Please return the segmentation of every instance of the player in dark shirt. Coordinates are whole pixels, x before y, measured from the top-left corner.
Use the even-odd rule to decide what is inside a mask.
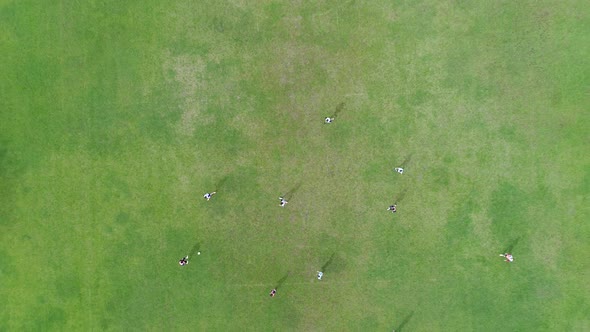
[[[184,266],[188,264],[188,256],[183,257],[180,261],[179,259],[179,264],[180,266]]]

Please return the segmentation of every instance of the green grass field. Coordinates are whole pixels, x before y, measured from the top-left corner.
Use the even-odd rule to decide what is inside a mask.
[[[517,1],[187,1],[66,1],[0,0],[0,291],[0,331],[297,331],[590,331],[590,149],[590,5],[585,0]],[[497,255],[510,248],[516,260],[508,265]],[[289,205],[280,209],[278,196],[290,192]],[[340,109],[334,124],[325,125],[322,119]],[[190,253],[190,265],[180,268],[177,260]],[[314,273],[326,264],[324,279],[318,282]],[[217,189],[218,193],[207,203],[201,195]],[[399,204],[396,215],[385,210],[395,200]],[[278,293],[272,300],[267,293],[280,282]],[[394,166],[405,166],[404,175],[393,173]]]

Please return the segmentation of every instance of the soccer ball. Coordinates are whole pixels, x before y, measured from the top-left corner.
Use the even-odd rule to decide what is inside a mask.
[[[197,255],[201,255],[201,254],[200,250],[198,253],[197,251]]]

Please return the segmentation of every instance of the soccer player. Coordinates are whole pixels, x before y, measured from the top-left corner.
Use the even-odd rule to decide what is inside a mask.
[[[326,117],[325,119],[325,123],[328,124],[332,123],[334,120],[334,118],[332,117]]]
[[[269,295],[271,296],[269,297],[273,297],[275,296],[277,291],[276,289],[272,289]]]
[[[216,192],[211,192],[213,193],[207,193],[203,195],[205,196],[203,196],[208,202],[215,193],[216,195]]]
[[[323,272],[319,271],[317,271],[317,279],[320,280],[321,280],[323,276]]]
[[[404,170],[404,169],[400,167],[397,167],[393,169],[400,174],[403,174]]]
[[[395,213],[397,211],[396,204],[389,206],[387,210],[393,212],[391,213]]]
[[[189,263],[188,260],[189,256],[188,255],[184,257],[180,260],[179,259],[179,264],[180,266],[184,266],[188,264]]]
[[[498,256],[504,257],[506,262],[513,262],[514,258],[513,257],[510,253],[503,253],[505,254],[501,254]]]
[[[285,207],[285,205],[289,202],[287,201],[283,198],[283,197],[279,197],[280,201],[280,207]]]

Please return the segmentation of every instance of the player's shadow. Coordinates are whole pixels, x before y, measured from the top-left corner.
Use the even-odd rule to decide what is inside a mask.
[[[215,190],[216,192],[220,190],[226,182],[228,180],[228,176],[225,176],[219,180],[216,184],[215,186]]]
[[[196,243],[195,243],[190,252],[189,255],[192,256],[198,252],[200,248],[200,243],[198,242]]]
[[[410,153],[403,161],[399,166],[400,167],[407,167],[407,165],[411,162],[413,154],[414,153]]]
[[[322,266],[320,271],[323,272],[325,272],[327,268],[331,265],[334,259],[335,253],[332,253],[332,254],[326,263]]]
[[[519,236],[513,240],[502,252],[503,253],[508,253],[512,252],[513,248],[517,245],[520,240],[521,236]]]
[[[414,314],[414,311],[411,312],[405,317],[397,327],[397,328],[394,329],[395,332],[401,332],[402,330],[408,323],[411,319]]]
[[[333,114],[332,115],[333,118],[335,118],[341,113],[344,108],[345,104],[344,102],[340,102],[336,107]]]
[[[274,289],[278,290],[284,283],[288,277],[289,276],[289,272],[288,271],[286,275],[285,275],[280,279],[279,280],[276,284],[274,288]]]
[[[400,192],[395,198],[394,200],[395,204],[396,204],[403,200],[407,193],[408,189],[406,188]]]
[[[300,181],[293,187],[285,193],[282,197],[283,197],[288,200],[291,199],[294,194],[295,193],[296,193],[301,186],[302,184],[302,182]]]

